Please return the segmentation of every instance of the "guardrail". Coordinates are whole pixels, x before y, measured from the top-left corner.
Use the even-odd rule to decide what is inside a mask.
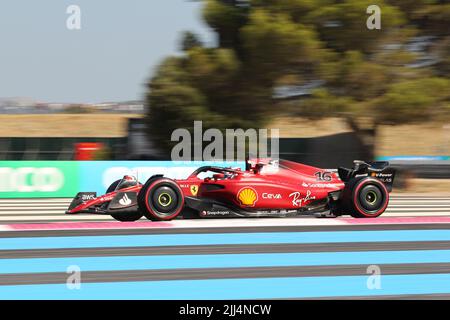
[[[135,175],[143,183],[154,174],[162,174],[171,178],[185,178],[198,167],[208,165],[245,168],[245,162],[181,162],[159,161],[36,161],[0,161],[0,198],[70,198],[80,191],[94,191],[102,195],[108,186],[116,180],[121,178],[125,175]]]
[[[450,161],[408,161],[394,160],[389,163],[399,171],[411,177],[431,179],[450,179]]]

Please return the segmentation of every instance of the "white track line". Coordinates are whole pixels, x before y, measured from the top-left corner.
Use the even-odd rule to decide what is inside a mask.
[[[420,205],[416,205],[398,204],[389,204],[389,207],[387,208],[407,208],[403,210],[406,210],[412,207],[419,209],[434,208],[450,208],[450,204],[436,204]]]
[[[450,199],[444,200],[435,200],[431,199],[423,200],[396,200],[390,199],[389,202],[392,203],[450,203]]]
[[[0,215],[0,221],[42,221],[61,220],[74,221],[97,220],[107,220],[111,221],[115,220],[112,217],[103,215],[68,215],[62,214],[60,215],[28,215],[8,216]],[[386,211],[381,217],[416,217],[439,216],[450,216],[450,211],[421,212],[406,211],[398,212],[394,212]],[[335,220],[333,219],[318,219],[312,216],[301,216],[292,219],[296,220],[300,219],[323,220]],[[235,221],[239,221],[239,226],[241,226],[241,221],[245,218],[235,218],[237,219],[230,218],[225,220],[234,221],[235,227],[237,222]],[[201,221],[218,220],[224,220],[226,219],[201,219]],[[270,218],[265,218],[257,219],[251,218],[254,220],[266,220]],[[281,220],[287,220],[290,218],[275,218]],[[193,220],[184,220],[187,221],[195,221]]]
[[[39,197],[36,197],[32,198],[0,198],[0,201],[24,201],[22,200],[29,201],[66,201],[68,202],[73,200],[73,198],[47,198]]]
[[[52,211],[48,210],[36,210],[32,211],[28,210],[18,210],[14,211],[9,211],[4,213],[0,213],[0,215],[21,215],[25,214],[26,215],[31,214],[35,215],[40,214],[59,213],[63,214],[65,213],[64,211],[66,210],[56,210]]]
[[[38,221],[59,220],[66,220],[70,221],[87,220],[108,220],[113,221],[114,219],[112,217],[103,215],[92,215],[90,216],[86,215],[82,215],[72,216],[61,214],[61,216],[57,216],[53,215],[53,216],[46,215],[38,216],[40,215],[32,216],[28,215],[18,216],[0,216],[0,221]]]
[[[64,212],[69,207],[65,206],[60,206],[56,207],[48,206],[38,206],[40,207],[32,206],[16,206],[10,207],[12,206],[6,207],[1,207],[0,205],[0,214],[4,211],[11,210],[11,214],[12,212],[13,214],[14,210],[25,211],[35,211],[36,209],[43,210],[59,211],[63,211]]]
[[[381,217],[423,217],[442,216],[449,216],[450,218],[450,211],[438,212],[412,212],[408,211],[400,212],[391,212],[385,211],[387,212],[383,213]]]
[[[450,216],[450,208],[401,208],[403,209],[395,208],[389,208],[384,212],[418,212],[424,213],[443,212],[447,212]]]
[[[112,221],[112,217],[99,215],[74,215],[72,216],[64,214],[72,199],[59,198],[57,199],[0,199],[0,221],[40,221],[45,222],[57,220],[68,221]],[[388,208],[382,217],[405,217],[409,216],[413,217],[436,216],[450,216],[450,198],[442,197],[408,197],[396,197],[392,197]],[[299,218],[310,220],[324,220],[322,219],[311,219],[311,216],[301,216],[295,219],[296,222]],[[239,226],[245,219],[239,218]],[[209,221],[202,218],[202,223]],[[284,222],[290,218],[283,218]],[[261,220],[267,221],[267,217]],[[232,222],[236,224],[236,219]]]
[[[18,202],[10,203],[12,202],[5,203],[7,202],[2,202],[1,204],[0,202],[0,207],[3,206],[36,206],[43,205],[62,206],[69,206],[70,204],[71,203],[55,202],[41,202],[37,203],[35,202],[24,202],[20,203]]]
[[[193,220],[179,220],[171,221],[171,227],[176,228],[192,228],[229,227],[256,227],[279,226],[298,226],[331,225],[340,225],[347,224],[343,221],[338,219],[322,219],[300,218],[263,218],[259,219],[249,218],[240,218],[236,219],[215,219]]]
[[[72,199],[64,198],[31,198],[27,199],[0,199],[0,204],[3,203],[41,203],[45,202],[58,203],[69,203],[73,200]],[[390,199],[394,201],[404,201],[427,200],[434,201],[439,200],[437,201],[442,200],[450,201],[450,197],[418,197],[420,196],[414,197],[399,197],[391,196]]]
[[[11,216],[11,217],[18,216],[33,216],[48,215],[53,214],[53,216],[64,215],[65,213],[65,208],[60,210],[22,210],[3,212],[0,211],[0,217]],[[445,213],[450,214],[450,207],[446,207],[420,208],[402,208],[388,207],[385,213],[411,213],[432,214],[436,212]],[[86,214],[80,215],[72,215],[77,217],[80,216],[85,216]]]

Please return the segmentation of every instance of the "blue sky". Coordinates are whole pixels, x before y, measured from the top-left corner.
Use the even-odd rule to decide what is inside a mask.
[[[201,19],[201,11],[202,3],[185,0],[48,0],[0,0],[0,97],[25,97],[47,102],[92,102],[115,101],[142,99],[145,91],[145,84],[157,66],[166,55],[179,53],[179,41],[182,30],[191,30],[201,35],[203,40],[210,44],[214,43],[214,36]],[[66,28],[66,21],[69,16],[66,12],[67,7],[73,4],[81,8],[81,30],[71,31]]]

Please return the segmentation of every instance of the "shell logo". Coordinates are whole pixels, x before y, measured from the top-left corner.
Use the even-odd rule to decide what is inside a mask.
[[[248,187],[244,187],[238,192],[237,197],[237,198],[241,205],[249,207],[253,207],[257,201],[258,200],[258,196],[256,191],[252,188]]]

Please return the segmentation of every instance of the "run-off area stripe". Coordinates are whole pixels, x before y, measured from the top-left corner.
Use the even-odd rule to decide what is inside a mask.
[[[369,276],[302,277],[247,279],[178,280],[166,281],[121,282],[109,283],[80,283],[80,289],[71,289],[65,284],[0,286],[0,299],[106,299],[156,299],[161,300],[176,299],[180,300],[193,299],[228,299],[314,298],[327,297],[402,295],[421,294],[445,294],[450,293],[450,274],[415,274],[411,275],[386,275],[379,277],[381,288],[377,289]]]
[[[77,266],[82,271],[154,270],[228,268],[267,267],[300,266],[351,265],[411,264],[428,263],[450,263],[450,250],[413,250],[409,251],[383,251],[361,252],[331,252],[297,253],[227,254],[192,255],[139,256],[99,257],[42,258],[6,259],[0,259],[0,274],[67,272],[68,266]]]
[[[0,250],[52,249],[75,248],[100,248],[123,247],[145,247],[168,246],[209,245],[234,244],[261,244],[292,243],[342,243],[371,242],[394,242],[417,241],[450,241],[450,230],[386,230],[384,231],[338,231],[316,232],[273,232],[251,233],[220,233],[198,234],[169,234],[147,235],[86,236],[72,237],[43,237],[21,238],[0,238]]]

